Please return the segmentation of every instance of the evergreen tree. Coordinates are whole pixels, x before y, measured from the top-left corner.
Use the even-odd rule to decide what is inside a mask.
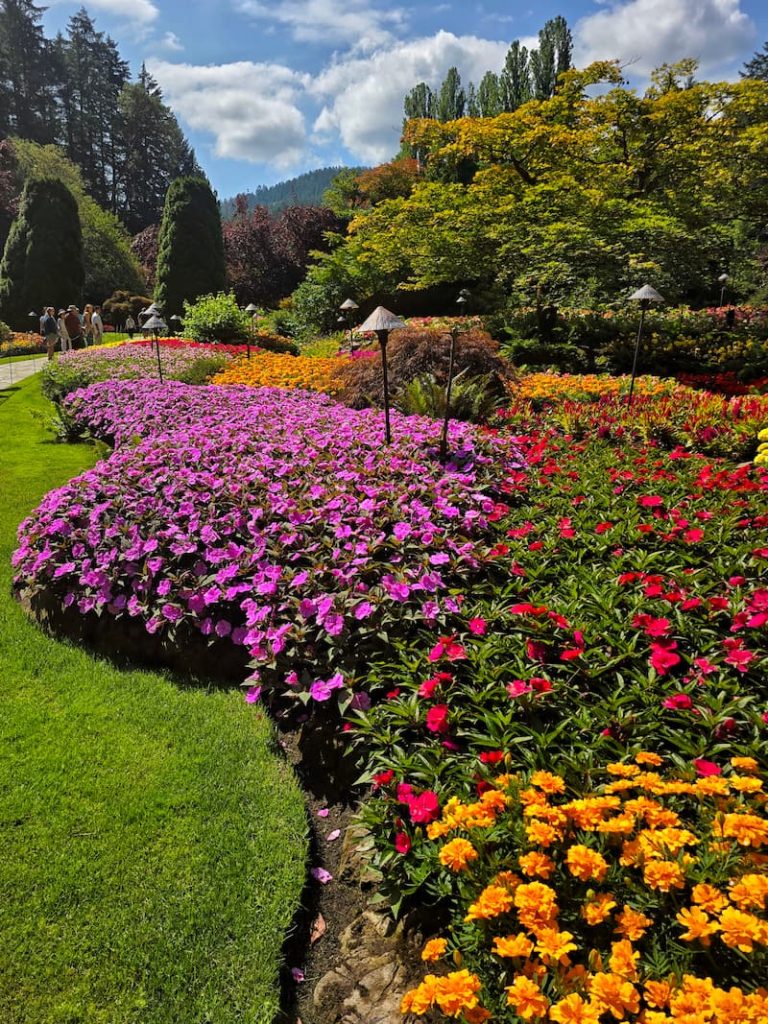
[[[435,106],[435,116],[439,121],[446,122],[460,119],[464,116],[466,104],[466,97],[461,84],[461,80],[457,67],[450,67],[439,91]]]
[[[200,296],[224,290],[226,277],[220,213],[217,201],[207,181],[199,177],[186,177],[175,180],[168,191],[160,229],[158,246],[156,300],[166,316],[183,313],[184,300],[192,302]]]
[[[533,84],[534,97],[541,100],[550,98],[555,94],[558,76],[572,67],[572,36],[566,21],[561,15],[548,21],[539,33],[539,47],[531,52],[530,61]]]
[[[135,234],[161,218],[166,194],[171,184],[176,178],[203,175],[194,154],[185,138],[172,111],[163,101],[162,91],[143,65],[138,81],[123,86],[119,101],[121,124],[120,152],[121,156],[117,182],[118,208],[129,231]]]
[[[77,205],[72,194],[62,182],[48,179],[29,180],[22,194],[18,215],[11,228],[0,269],[0,318],[17,329],[28,330],[30,326],[29,311],[40,312],[46,304],[58,307],[80,302],[84,279],[82,237]]]
[[[466,116],[473,118],[481,116],[476,87],[473,82],[469,82],[466,92]]]
[[[744,68],[740,73],[742,78],[747,78],[758,79],[764,81],[768,81],[768,41],[766,41],[763,46],[762,52],[757,51],[751,60],[745,63]]]
[[[500,76],[489,70],[481,80],[477,90],[477,99],[480,117],[494,117],[503,112],[502,87]]]
[[[11,134],[43,143],[54,141],[57,127],[57,104],[56,100],[58,63],[50,45],[45,39],[40,21],[45,8],[39,7],[30,0],[0,0],[0,132],[4,135]]]
[[[504,69],[501,74],[500,95],[503,111],[512,112],[530,100],[532,96],[531,73],[527,48],[521,45],[516,39],[511,45],[506,57]]]
[[[424,118],[436,118],[436,98],[434,92],[427,83],[421,82],[406,95],[404,102],[405,118],[409,120]]]

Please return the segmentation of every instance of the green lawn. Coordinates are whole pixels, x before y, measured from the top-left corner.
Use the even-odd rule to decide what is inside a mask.
[[[269,1024],[276,1007],[280,947],[303,885],[306,825],[303,800],[292,774],[273,752],[271,724],[238,693],[181,687],[165,674],[121,671],[79,649],[46,637],[24,618],[10,595],[10,560],[17,524],[48,490],[93,464],[92,448],[50,444],[34,414],[47,411],[35,377],[13,392],[0,392],[0,904],[0,1020],[5,1024]]]

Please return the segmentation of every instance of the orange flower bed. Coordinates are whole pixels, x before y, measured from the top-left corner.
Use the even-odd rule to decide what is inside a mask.
[[[340,372],[347,360],[341,357],[319,358],[309,358],[269,352],[261,352],[248,359],[240,360],[214,377],[212,383],[219,385],[245,385],[253,387],[276,387],[288,389],[302,389],[334,395],[342,388]]]
[[[628,394],[631,379],[627,376],[616,377],[608,375],[589,374],[577,375],[541,372],[527,374],[519,378],[510,388],[515,397],[532,400],[555,402],[570,399],[590,399],[595,400],[603,396],[612,396]],[[635,383],[635,394],[651,396],[672,394],[677,390],[684,391],[677,382],[651,376],[639,376]]]

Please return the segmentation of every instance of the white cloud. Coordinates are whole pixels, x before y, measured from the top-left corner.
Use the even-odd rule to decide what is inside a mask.
[[[167,31],[160,42],[160,46],[168,51],[177,52],[182,52],[185,48],[177,34],[171,31]]]
[[[755,35],[755,28],[751,20],[741,9],[739,0],[626,0],[617,2],[580,20],[575,27],[575,60],[580,67],[594,60],[616,58],[625,61],[634,61],[629,73],[639,76],[646,75],[660,64],[691,56],[699,59],[703,70],[727,67],[734,59],[740,58],[751,45]]]
[[[364,59],[352,56],[336,60],[313,80],[309,90],[325,103],[314,129],[322,135],[339,134],[343,143],[355,157],[368,162],[379,162],[392,157],[397,149],[402,127],[404,95],[421,80],[438,87],[451,65],[457,67],[465,83],[470,80],[478,81],[488,69],[501,68],[510,44],[440,31],[435,36],[397,43]]]
[[[216,156],[270,164],[280,168],[295,166],[306,154],[307,134],[304,116],[296,102],[310,77],[280,65],[243,61],[224,65],[198,66],[153,60],[148,62],[150,73],[158,80],[170,105],[193,129],[212,134],[215,139]]]
[[[89,13],[95,13],[102,12],[124,20],[127,23],[132,23],[147,27],[160,16],[159,8],[150,0],[89,0],[87,5]],[[66,4],[80,7],[84,5],[79,0],[49,0],[48,6],[62,6]]]
[[[393,31],[403,26],[406,13],[400,8],[382,9],[373,5],[372,0],[236,0],[236,8],[243,13],[260,20],[268,20],[288,27],[297,41],[308,42],[330,42],[336,44],[346,44],[365,50],[390,42],[393,37]]]

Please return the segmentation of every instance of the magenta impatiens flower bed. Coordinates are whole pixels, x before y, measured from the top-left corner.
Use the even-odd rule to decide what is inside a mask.
[[[456,424],[450,433],[455,462],[444,470],[437,459],[440,425],[430,420],[393,416],[393,446],[385,447],[383,417],[378,411],[356,412],[317,394],[269,389],[192,387],[175,382],[110,381],[77,391],[66,402],[67,412],[94,435],[115,442],[116,451],[90,471],[51,493],[20,528],[20,546],[14,558],[16,587],[26,599],[45,591],[82,613],[141,619],[148,632],[183,637],[191,630],[244,647],[254,661],[253,695],[263,682],[318,702],[346,702],[372,651],[390,642],[390,634],[426,622],[440,630],[459,609],[450,589],[464,589],[477,570],[476,548],[488,538],[500,465],[506,473],[520,465],[520,457],[510,444],[482,437],[471,426]]]

